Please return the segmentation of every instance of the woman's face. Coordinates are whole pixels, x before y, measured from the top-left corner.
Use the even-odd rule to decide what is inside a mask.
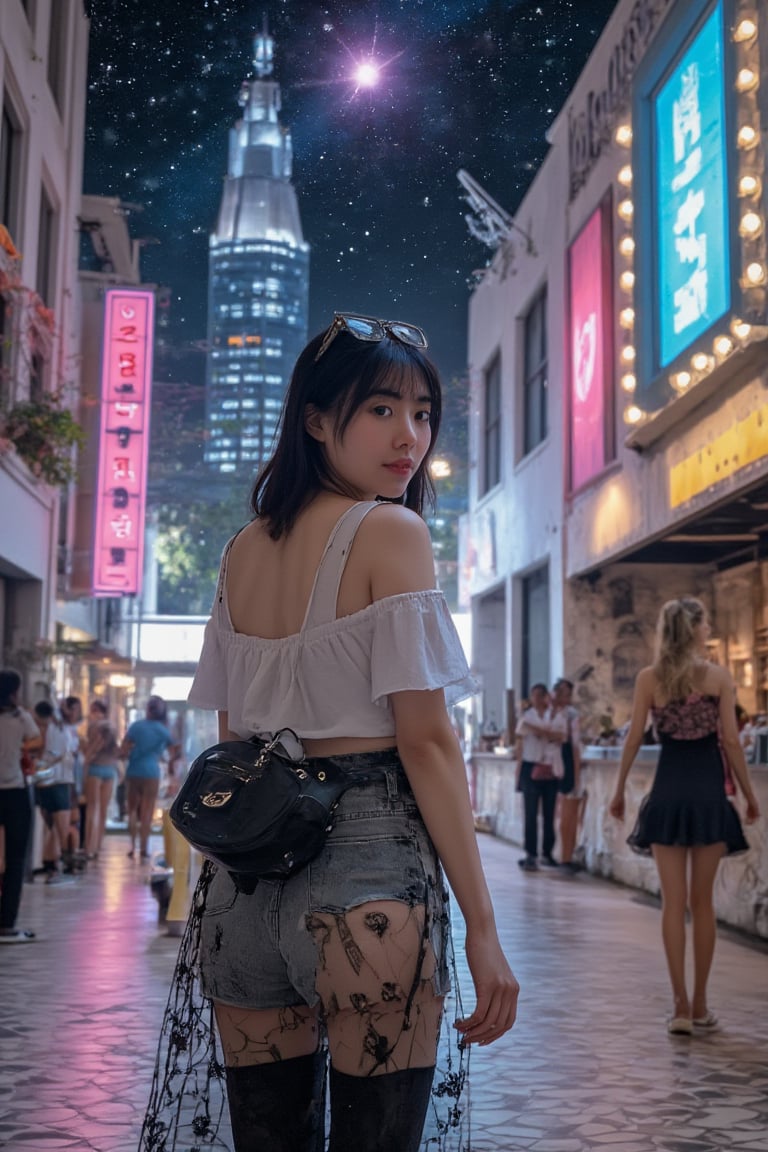
[[[334,474],[363,499],[373,499],[379,496],[391,499],[402,497],[430,447],[432,436],[430,422],[431,403],[425,388],[410,392],[395,386],[388,388],[385,381],[380,391],[369,396],[355,413],[341,436],[337,431],[333,414],[318,414],[312,433],[323,445],[329,465]]]

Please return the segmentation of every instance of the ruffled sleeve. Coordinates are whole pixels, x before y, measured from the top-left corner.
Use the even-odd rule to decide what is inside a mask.
[[[188,697],[188,702],[197,707],[219,711],[228,711],[228,682],[227,665],[215,613],[206,625],[203,645],[198,665]]]
[[[477,691],[477,684],[470,672],[462,646],[442,592],[435,590],[393,596],[375,603],[374,627],[371,655],[371,699],[375,704],[386,705],[388,696],[393,692],[444,689],[449,706]]]

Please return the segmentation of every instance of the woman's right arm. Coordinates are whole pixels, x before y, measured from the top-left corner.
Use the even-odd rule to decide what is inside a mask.
[[[624,791],[627,777],[641,745],[646,725],[648,714],[653,702],[653,670],[649,667],[641,670],[635,682],[632,716],[629,729],[622,748],[620,766],[613,797],[608,807],[611,815],[622,821],[625,813]]]
[[[759,817],[759,807],[752,786],[735,718],[735,689],[731,675],[726,668],[718,667],[717,673],[720,680],[719,689],[719,714],[722,745],[729,764],[746,801],[746,822],[751,823]]]
[[[475,1012],[456,1025],[468,1042],[490,1043],[512,1027],[516,1016],[519,987],[499,944],[492,904],[479,855],[463,757],[450,723],[442,690],[394,693],[390,698],[395,717],[398,750],[420,811],[466,923],[466,953],[476,992]]]
[[[466,923],[466,953],[476,992],[476,1008],[470,1016],[456,1024],[466,1042],[490,1043],[514,1025],[519,987],[499,944],[491,900],[479,855],[463,757],[450,722],[442,689],[393,692],[388,696],[394,713],[397,747],[423,819],[434,844]],[[373,600],[434,588],[434,563],[428,529],[422,520],[402,507],[382,506],[362,527],[370,567],[371,591]]]

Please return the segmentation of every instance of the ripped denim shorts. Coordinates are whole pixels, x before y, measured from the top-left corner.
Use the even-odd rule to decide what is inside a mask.
[[[201,930],[200,969],[203,994],[219,1002],[250,1009],[261,1009],[317,1003],[318,945],[312,931],[314,917],[321,913],[337,916],[370,901],[395,901],[426,908],[425,945],[432,951],[429,976],[435,996],[449,992],[448,957],[450,927],[448,894],[437,855],[420,814],[396,750],[332,757],[349,772],[381,770],[383,779],[348,789],[342,796],[331,832],[322,851],[301,873],[287,880],[261,880],[251,895],[239,893],[225,870],[216,872],[207,895]]]

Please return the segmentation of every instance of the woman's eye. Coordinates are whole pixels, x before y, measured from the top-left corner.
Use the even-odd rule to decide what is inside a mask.
[[[372,410],[374,414],[381,416],[391,415],[392,410],[389,406],[385,405],[377,405]]]
[[[431,412],[427,410],[423,410],[417,413],[416,418],[421,422],[429,422],[431,416]]]

